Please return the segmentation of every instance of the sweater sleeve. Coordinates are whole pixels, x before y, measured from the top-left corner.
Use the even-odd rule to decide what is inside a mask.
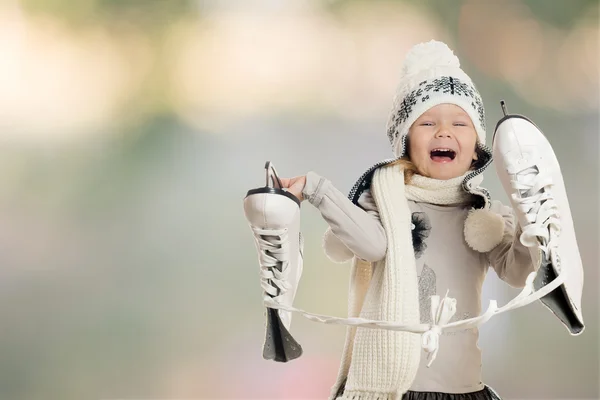
[[[334,262],[345,262],[355,255],[359,258],[369,262],[378,261],[385,257],[387,246],[387,241],[384,229],[379,219],[374,201],[368,192],[363,193],[359,202],[364,209],[354,204],[327,179],[310,170],[306,176],[306,184],[303,190],[303,195],[313,206],[317,208],[329,226],[323,238],[323,244],[326,255]]]
[[[527,276],[534,271],[535,266],[533,264],[529,249],[520,242],[520,237],[522,232],[521,228],[513,214],[512,208],[504,205],[498,201],[493,201],[491,205],[491,211],[501,215],[504,219],[504,235],[502,241],[493,249],[486,254],[488,262],[495,270],[499,278],[515,288],[524,288]]]

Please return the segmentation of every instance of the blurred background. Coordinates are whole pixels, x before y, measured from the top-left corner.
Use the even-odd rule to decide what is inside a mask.
[[[293,333],[305,350],[303,357],[286,364],[263,360],[264,320],[258,262],[252,235],[243,215],[242,202],[247,190],[264,185],[264,161],[271,160],[282,177],[297,176],[314,169],[346,194],[365,168],[393,155],[384,130],[403,56],[413,44],[434,39],[447,42],[477,85],[486,106],[489,144],[503,98],[511,112],[527,115],[543,129],[561,162],[586,275],[583,303],[586,331],[574,338],[540,302],[493,319],[481,328],[484,380],[506,399],[599,399],[599,113],[599,4],[593,0],[428,1],[204,0],[2,0],[0,7],[0,400],[161,399],[326,399],[337,374],[346,328],[319,324],[294,315]],[[302,226],[306,241],[304,273],[294,305],[321,314],[345,316],[350,264],[333,264],[322,253],[321,242],[326,225],[316,209],[304,202]],[[492,298],[503,304],[518,294],[490,271],[484,289],[484,309]],[[493,167],[487,170],[484,185],[500,200],[507,202]]]

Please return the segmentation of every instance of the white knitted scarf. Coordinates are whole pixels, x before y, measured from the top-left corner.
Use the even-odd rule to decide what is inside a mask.
[[[403,172],[397,165],[378,168],[375,172],[371,188],[388,241],[388,250],[384,259],[372,264],[354,256],[350,281],[348,310],[349,316],[407,324],[420,324],[417,274],[411,235],[411,214],[406,198],[441,205],[464,203],[471,196],[462,189],[461,185],[466,175],[445,181],[414,175],[409,186],[405,186]],[[344,394],[337,399],[350,400],[399,400],[410,387],[416,376],[420,360],[420,335],[407,332],[348,326],[346,342],[337,381],[333,388],[330,399],[334,399],[341,384],[346,380]]]
[[[405,186],[405,194],[408,199],[419,202],[425,202],[438,205],[455,205],[467,203],[474,195],[467,192],[462,188],[462,183],[471,170],[461,176],[446,180],[440,180],[431,178],[416,174],[412,177],[409,185]]]

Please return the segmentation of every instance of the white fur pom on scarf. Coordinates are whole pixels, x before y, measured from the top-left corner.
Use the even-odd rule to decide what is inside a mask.
[[[480,209],[472,209],[469,213],[465,221],[464,228],[464,236],[467,243],[473,250],[484,253],[490,251],[502,241],[504,233],[504,218],[500,215],[488,210]]]
[[[335,235],[331,229],[331,227],[328,227],[323,237],[322,246],[325,251],[326,256],[334,263],[344,263],[353,258],[353,254]]]

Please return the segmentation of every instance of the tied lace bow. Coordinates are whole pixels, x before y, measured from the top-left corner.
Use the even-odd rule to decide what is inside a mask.
[[[426,367],[430,367],[438,353],[440,336],[443,330],[443,326],[447,325],[456,312],[456,299],[448,297],[449,289],[440,301],[440,296],[437,295],[431,296],[431,317],[432,323],[429,330],[424,333],[422,337],[422,347],[428,354],[429,361]]]

